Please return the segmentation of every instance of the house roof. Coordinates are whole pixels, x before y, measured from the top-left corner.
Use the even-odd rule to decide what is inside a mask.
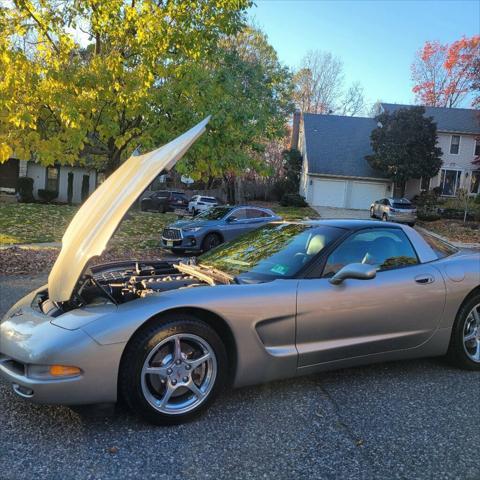
[[[480,111],[472,109],[437,107],[431,107],[425,106],[425,116],[432,116],[437,125],[437,130],[440,132],[452,132],[457,133],[480,134]],[[381,107],[388,112],[392,112],[399,109],[412,107],[412,105],[381,103]]]
[[[386,177],[382,173],[372,169],[364,157],[372,153],[370,142],[370,133],[376,126],[375,120],[371,118],[366,118],[303,113],[303,122],[308,165],[308,173],[354,177],[363,177],[383,179]]]

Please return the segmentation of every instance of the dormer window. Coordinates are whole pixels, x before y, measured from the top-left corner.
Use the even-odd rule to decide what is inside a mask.
[[[457,154],[459,153],[460,137],[459,135],[452,135],[451,137],[450,154]]]

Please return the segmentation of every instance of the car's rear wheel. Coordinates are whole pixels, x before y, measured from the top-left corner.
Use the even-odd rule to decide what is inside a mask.
[[[119,389],[121,396],[132,411],[153,423],[161,425],[176,424],[191,420],[207,407],[225,384],[227,376],[227,356],[224,344],[216,332],[204,322],[191,315],[170,315],[139,331],[128,344],[122,359],[119,380]]]
[[[210,249],[214,248],[222,243],[222,239],[221,238],[218,234],[214,233],[209,233],[204,239],[202,243],[202,250],[205,252],[210,250]]]
[[[467,300],[462,306],[457,316],[452,332],[448,355],[451,361],[462,368],[473,370],[480,370],[480,293],[477,293]]]

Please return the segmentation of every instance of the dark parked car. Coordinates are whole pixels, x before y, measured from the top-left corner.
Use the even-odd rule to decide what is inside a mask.
[[[282,220],[274,212],[269,209],[251,206],[217,206],[203,212],[194,218],[186,220],[178,220],[163,230],[162,237],[162,246],[170,249],[175,253],[182,253],[186,250],[199,251],[207,251],[224,242],[229,241],[244,233],[257,229],[269,222]]]
[[[188,209],[188,200],[185,194],[181,192],[161,190],[162,191],[155,191],[141,199],[140,206],[142,211],[155,211],[163,213],[177,209]]]

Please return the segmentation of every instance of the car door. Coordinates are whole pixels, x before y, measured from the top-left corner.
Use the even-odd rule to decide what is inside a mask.
[[[445,285],[439,272],[430,264],[420,264],[413,247],[403,230],[394,228],[375,228],[355,232],[345,240],[330,254],[321,273],[317,278],[300,279],[297,302],[297,347],[299,354],[299,366],[313,365],[331,361],[415,347],[426,341],[439,326],[445,303]],[[328,279],[346,264],[358,262],[371,263],[377,266],[377,276],[370,280],[347,279],[339,285],[332,285]]]
[[[228,214],[224,220],[224,224],[222,227],[222,233],[225,241],[229,241],[245,232],[245,222],[247,218],[246,212],[246,208],[236,208]]]

